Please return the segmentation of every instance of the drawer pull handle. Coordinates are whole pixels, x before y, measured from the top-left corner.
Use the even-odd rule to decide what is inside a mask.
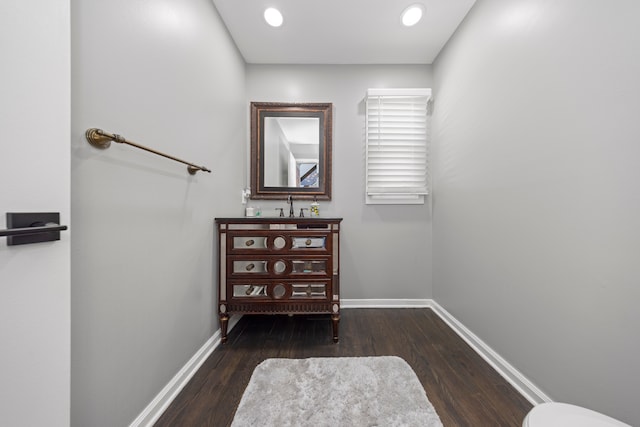
[[[306,293],[308,297],[311,297],[312,293],[312,290],[310,285],[309,285],[306,290]]]
[[[251,263],[251,264],[246,265],[246,269],[247,271],[251,271],[255,268],[255,264]]]
[[[249,239],[251,240],[248,240],[245,242],[246,246],[253,246],[255,242],[253,239]]]
[[[253,285],[250,285],[248,289],[245,292],[246,295],[251,295],[253,292],[255,288]]]
[[[305,242],[306,245],[308,246],[312,244],[312,240],[311,239],[307,239]]]

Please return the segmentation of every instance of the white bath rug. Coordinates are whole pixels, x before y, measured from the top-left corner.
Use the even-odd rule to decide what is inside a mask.
[[[267,359],[256,367],[235,414],[232,427],[276,426],[280,427],[319,426],[379,427],[398,426],[443,427],[441,422],[415,373],[403,359],[393,356],[375,357],[350,357],[295,359]]]

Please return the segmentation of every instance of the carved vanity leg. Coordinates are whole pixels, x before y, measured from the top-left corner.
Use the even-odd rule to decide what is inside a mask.
[[[333,342],[336,343],[339,341],[339,326],[340,314],[338,313],[333,313],[331,317],[332,321],[333,337]]]
[[[221,336],[221,340],[222,344],[226,343],[227,341],[227,332],[229,316],[227,313],[220,313],[219,316],[220,320]]]

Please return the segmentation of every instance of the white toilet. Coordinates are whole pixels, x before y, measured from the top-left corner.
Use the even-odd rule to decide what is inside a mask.
[[[523,422],[523,427],[632,427],[627,424],[607,416],[591,410],[570,404],[554,402],[540,404],[536,406],[528,413]]]

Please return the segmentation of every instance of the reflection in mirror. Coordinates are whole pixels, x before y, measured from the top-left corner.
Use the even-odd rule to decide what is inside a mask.
[[[264,103],[251,102],[251,199],[282,199],[292,194],[295,198],[306,198],[331,199],[331,151],[332,129],[332,104],[306,104]]]
[[[265,187],[318,187],[319,173],[318,169],[319,155],[319,136],[320,120],[316,117],[264,117],[264,159],[263,170]]]

